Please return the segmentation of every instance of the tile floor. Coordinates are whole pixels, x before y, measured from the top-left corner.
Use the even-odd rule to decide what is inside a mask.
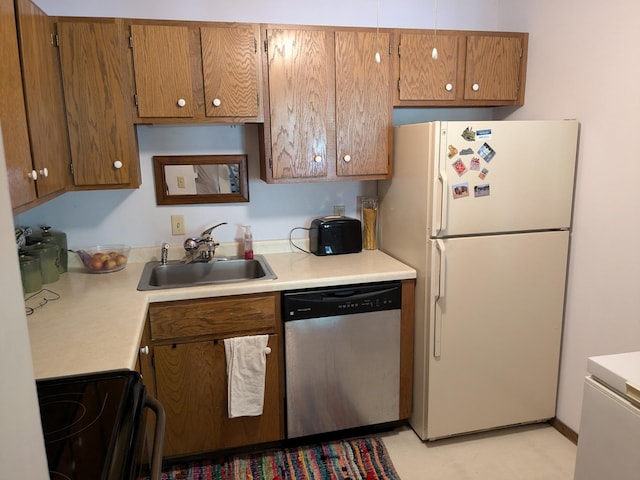
[[[409,427],[403,427],[381,435],[392,461],[401,480],[572,480],[577,447],[547,423],[492,431],[423,443]]]

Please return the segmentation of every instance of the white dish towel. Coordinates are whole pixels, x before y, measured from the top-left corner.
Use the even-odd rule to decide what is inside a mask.
[[[228,418],[234,418],[244,416],[259,416],[263,413],[268,335],[249,336],[224,339],[224,343],[226,359],[228,387]]]

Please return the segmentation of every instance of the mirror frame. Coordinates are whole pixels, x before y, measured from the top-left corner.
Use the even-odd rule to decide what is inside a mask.
[[[157,205],[207,204],[212,203],[226,203],[249,202],[249,195],[247,165],[247,155],[179,155],[177,156],[153,156],[154,179]],[[240,193],[169,195],[166,181],[165,166],[170,165],[219,165],[228,164],[238,165],[239,183]]]

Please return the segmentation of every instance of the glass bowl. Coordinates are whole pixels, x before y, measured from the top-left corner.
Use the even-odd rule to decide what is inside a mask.
[[[99,245],[77,250],[76,252],[80,257],[87,272],[92,273],[111,273],[121,270],[125,268],[129,257],[130,247],[122,244],[115,244],[113,245]]]

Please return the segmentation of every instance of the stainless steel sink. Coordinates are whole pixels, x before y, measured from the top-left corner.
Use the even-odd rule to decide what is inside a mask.
[[[247,260],[240,258],[219,258],[207,263],[200,262],[186,263],[178,261],[171,261],[164,265],[157,261],[148,262],[144,268],[137,289],[142,291],[226,283],[273,279],[278,278],[262,255],[255,255],[253,260]]]

